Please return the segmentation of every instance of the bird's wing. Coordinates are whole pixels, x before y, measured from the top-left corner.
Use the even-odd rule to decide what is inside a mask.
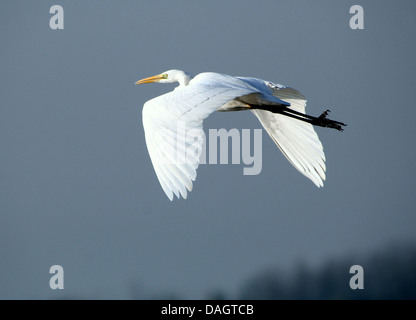
[[[308,123],[279,114],[261,110],[251,110],[258,118],[270,136],[286,157],[291,162],[294,167],[311,180],[319,187],[323,186],[326,168],[323,147],[312,125]],[[269,82],[264,83],[272,90],[272,94],[276,97],[290,103],[290,108],[299,112],[305,113],[306,99],[300,92],[295,89],[273,84]]]
[[[201,153],[204,141],[203,120],[218,108],[234,98],[256,92],[256,90],[238,79],[224,75],[207,73],[199,75],[192,80],[188,86],[178,88],[171,92],[150,100],[144,104],[142,116],[146,142],[150,157],[159,181],[164,191],[170,200],[173,200],[173,196],[187,198],[187,192],[192,190],[193,182],[196,178],[196,170],[199,164],[199,157]]]

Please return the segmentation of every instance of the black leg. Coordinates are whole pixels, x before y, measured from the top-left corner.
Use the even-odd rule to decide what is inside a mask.
[[[317,126],[326,127],[336,129],[340,131],[344,130],[342,127],[347,125],[343,123],[326,118],[330,111],[329,109],[325,111],[318,117],[311,116],[294,110],[286,106],[272,105],[251,105],[251,109],[259,109],[269,111],[273,113],[277,113],[300,120],[306,122],[310,123]]]

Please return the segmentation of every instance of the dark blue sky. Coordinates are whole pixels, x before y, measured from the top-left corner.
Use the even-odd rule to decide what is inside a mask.
[[[357,252],[364,255],[395,241],[415,242],[416,202],[413,192],[415,172],[415,116],[414,88],[416,84],[415,4],[409,1],[363,1],[365,30],[351,30],[349,8],[357,1],[153,1],[62,1],[1,1],[0,6],[0,149],[0,298],[127,298],[174,292],[186,298],[200,298],[210,291],[220,289],[234,295],[247,278],[259,270],[273,266],[291,269],[299,260],[311,265],[322,265],[329,258]],[[327,108],[332,110],[331,117],[349,124],[343,133],[321,127],[316,130],[323,144],[327,159],[327,182],[320,190],[292,167],[267,135],[263,132],[263,167],[260,176],[243,176],[243,165],[201,165],[192,193],[184,200],[170,202],[161,189],[147,153],[141,119],[143,102],[172,89],[172,85],[133,85],[136,80],[177,67],[195,74],[206,71],[256,77],[298,88],[308,99],[307,113],[317,115]],[[246,129],[262,128],[257,119],[249,112],[215,113],[205,121],[205,128]],[[49,289],[49,267],[57,263],[65,270],[65,290]],[[49,8],[55,4],[64,6],[65,30],[51,30]]]

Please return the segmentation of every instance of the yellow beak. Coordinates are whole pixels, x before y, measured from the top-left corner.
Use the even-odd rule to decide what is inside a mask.
[[[137,84],[135,85],[141,84],[157,82],[161,80],[162,78],[163,80],[163,78],[162,74],[158,74],[160,75],[157,75],[142,79],[134,83]]]

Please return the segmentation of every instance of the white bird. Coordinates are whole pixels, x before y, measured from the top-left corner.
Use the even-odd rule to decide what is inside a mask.
[[[254,113],[270,136],[293,166],[319,187],[323,186],[326,168],[323,147],[312,125],[334,128],[342,131],[345,124],[326,118],[328,110],[319,117],[313,117],[305,114],[306,99],[300,92],[292,88],[255,78],[235,77],[223,74],[207,72],[199,74],[193,78],[189,73],[179,70],[170,70],[160,74],[137,81],[136,84],[153,83],[169,83],[178,82],[179,86],[172,91],[147,101],[143,106],[142,117],[148,151],[159,181],[168,198],[172,201],[174,196],[187,198],[187,191],[191,191],[196,177],[196,170],[199,164],[199,154],[203,145],[203,120],[215,111],[227,111],[250,110]]]

